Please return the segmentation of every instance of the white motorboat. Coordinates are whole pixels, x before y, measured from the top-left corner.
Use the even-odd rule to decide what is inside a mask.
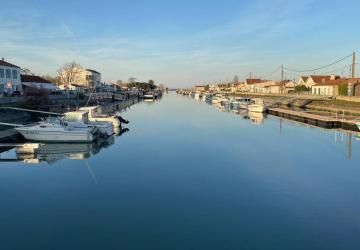
[[[48,142],[93,142],[94,138],[93,134],[94,128],[82,127],[79,126],[75,127],[71,124],[63,121],[61,123],[55,122],[49,122],[45,121],[34,125],[27,125],[15,128],[18,132],[22,134],[26,139],[31,141]]]
[[[217,105],[222,103],[220,102],[224,99],[223,95],[216,95],[214,96],[213,96],[212,100],[212,104]]]
[[[64,113],[64,115],[63,120],[69,123],[72,123],[72,126],[77,127],[83,127],[84,125],[90,128],[96,128],[101,134],[106,136],[110,136],[114,133],[114,129],[113,124],[111,121],[90,121],[89,116],[89,111],[81,110],[77,111],[69,112]]]
[[[262,99],[256,99],[254,104],[248,105],[248,110],[251,112],[264,113],[266,112],[268,108],[267,107]]]
[[[251,98],[245,97],[241,97],[236,99],[240,104],[240,107],[238,108],[243,109],[247,110],[249,105],[254,104],[254,102]]]
[[[89,121],[94,122],[111,122],[114,128],[119,127],[121,126],[121,122],[126,123],[129,121],[122,119],[120,115],[107,115],[99,114],[98,110],[101,108],[98,106],[92,106],[90,107],[83,107],[78,110],[83,111],[87,111],[89,112],[88,117]]]
[[[196,92],[194,95],[194,98],[197,100],[201,99],[200,98],[200,92]]]
[[[240,102],[236,101],[238,100],[232,100],[234,101],[230,101],[230,109],[235,110],[239,110],[240,108]]]
[[[359,122],[356,124],[359,130],[360,130],[360,122]]]

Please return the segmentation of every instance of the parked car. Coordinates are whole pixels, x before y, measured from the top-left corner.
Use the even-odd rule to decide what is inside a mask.
[[[21,92],[19,91],[15,91],[9,96],[14,97],[20,97],[21,96]]]

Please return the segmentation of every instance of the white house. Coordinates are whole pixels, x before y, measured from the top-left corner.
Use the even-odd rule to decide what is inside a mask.
[[[21,75],[21,84],[23,85],[23,89],[29,88],[36,89],[44,89],[50,91],[54,91],[58,90],[58,87],[53,83],[41,77],[33,75]]]
[[[305,86],[311,89],[315,84],[318,84],[323,83],[329,81],[335,80],[340,78],[339,76],[331,75],[310,75],[306,81],[305,84]]]
[[[65,70],[62,74],[62,78],[65,84],[76,84],[81,85],[85,88],[93,88],[95,87],[100,88],[101,86],[101,75],[102,74],[97,71],[90,69],[77,68],[74,70],[74,74],[72,78],[71,76],[71,79],[67,79],[67,73]]]
[[[10,94],[14,91],[21,91],[22,89],[20,75],[20,67],[5,61],[3,57],[0,61],[0,93],[1,97],[4,93]]]
[[[318,83],[312,86],[312,94],[314,95],[333,96],[341,95],[340,91],[340,87],[343,86],[343,89],[344,87],[346,93],[343,94],[347,95],[347,91],[348,85],[352,80],[351,79],[341,78],[342,79],[337,79],[325,81],[320,83]]]
[[[76,84],[63,84],[59,85],[59,87],[60,90],[65,90],[72,91],[76,93],[84,93],[85,91],[83,86]]]

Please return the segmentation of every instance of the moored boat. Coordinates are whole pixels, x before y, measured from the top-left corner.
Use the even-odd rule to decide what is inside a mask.
[[[130,122],[124,119],[119,115],[109,115],[99,114],[98,112],[99,106],[92,106],[90,107],[84,107],[80,108],[80,111],[88,111],[89,113],[88,117],[89,121],[94,122],[111,122],[114,128],[122,126],[121,125],[121,123],[125,123],[126,124]]]
[[[268,108],[267,107],[262,99],[256,99],[254,104],[248,105],[248,110],[251,112],[263,113],[267,111]]]
[[[64,113],[64,115],[63,120],[69,123],[72,122],[74,127],[80,126],[81,127],[86,126],[90,128],[97,128],[101,135],[107,136],[111,136],[114,132],[114,127],[112,122],[110,121],[90,121],[89,116],[89,111],[81,110],[77,111],[69,112]]]
[[[24,138],[31,141],[48,142],[93,142],[94,138],[93,134],[94,130],[93,128],[83,127],[76,127],[72,124],[62,121],[61,123],[44,121],[37,124],[32,125],[28,125],[15,128],[20,134],[24,136]]]

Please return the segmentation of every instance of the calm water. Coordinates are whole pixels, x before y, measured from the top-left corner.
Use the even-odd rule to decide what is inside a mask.
[[[76,152],[67,156],[44,153],[40,164],[26,164],[22,162],[0,163],[0,249],[208,249],[359,249],[360,241],[360,142],[353,136],[349,145],[348,134],[314,128],[310,128],[274,117],[269,117],[262,123],[261,117],[252,120],[230,113],[220,112],[215,108],[188,98],[168,94],[159,102],[153,104],[141,103],[131,107],[123,116],[132,122],[128,125],[129,132],[103,143],[104,149],[101,145],[84,148],[80,145],[61,145],[60,150]],[[0,154],[3,159],[16,157],[15,150]],[[88,159],[81,160],[85,151]]]

